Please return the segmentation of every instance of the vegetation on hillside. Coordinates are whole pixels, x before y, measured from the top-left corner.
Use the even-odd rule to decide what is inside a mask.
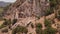
[[[45,24],[45,29],[43,31],[42,26],[43,25],[39,23],[37,24],[36,25],[36,34],[56,34],[57,33],[57,29],[56,29],[52,27],[51,26],[51,22],[49,20],[45,19],[44,26]]]
[[[23,33],[27,34],[28,30],[26,27],[21,26],[17,26],[16,28],[12,30],[12,34],[15,34],[21,32],[19,33]]]
[[[27,27],[18,25],[16,28],[12,29],[11,28],[16,22],[17,24],[17,20],[19,19],[14,19],[10,20],[12,19],[7,20],[9,19],[4,19],[2,17],[4,12],[7,11],[10,6],[9,4],[9,6],[2,8],[4,7],[0,7],[0,19],[3,19],[4,20],[4,23],[0,26],[0,30],[1,29],[8,26],[10,28],[6,29],[3,29],[2,32],[8,32],[8,29],[11,29],[12,30],[12,34],[17,34],[15,33],[19,34],[22,33],[23,34],[23,33],[27,34],[28,30]],[[53,28],[52,26],[52,22],[50,20],[46,19],[44,19],[44,23],[45,29],[42,29],[43,27],[41,23],[36,23],[35,26],[32,22],[30,25],[30,23],[26,25],[29,27],[28,25],[29,25],[33,28],[31,29],[37,28],[35,29],[36,33],[37,34],[56,34],[57,33],[57,29]],[[54,13],[54,10],[57,9],[58,9],[58,3],[59,5],[60,3],[59,1],[60,1],[60,0],[48,0],[50,1],[50,7],[46,10],[45,15],[46,16],[50,15],[50,14]],[[60,19],[60,8],[59,11],[57,11],[56,10],[56,14],[58,12],[58,16],[57,14],[56,16],[56,18]],[[40,18],[40,15],[35,17],[39,18],[37,20],[41,19]],[[21,23],[25,25],[25,24],[21,22]],[[54,21],[54,20],[55,19],[51,20]],[[31,32],[30,34],[32,34]]]

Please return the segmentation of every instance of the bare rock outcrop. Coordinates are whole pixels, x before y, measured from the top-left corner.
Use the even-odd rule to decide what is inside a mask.
[[[48,1],[44,0],[17,0],[16,2],[12,4],[6,13],[5,17],[6,15],[7,17],[10,16],[10,18],[22,18],[34,16],[44,16],[45,14],[45,10],[49,8],[49,1],[47,0]]]

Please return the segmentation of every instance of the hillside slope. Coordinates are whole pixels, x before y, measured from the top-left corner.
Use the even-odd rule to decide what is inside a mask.
[[[47,10],[49,8],[49,1],[45,1],[45,0],[42,1],[41,0],[17,0],[14,4],[12,4],[8,11],[6,13],[9,16],[10,15],[12,18],[15,18],[16,17],[16,18],[21,18],[21,17],[29,17],[29,16],[42,16],[45,15],[45,10]],[[21,15],[23,15],[21,16]],[[39,2],[38,2],[39,1]],[[9,15],[8,14],[9,14]],[[14,15],[15,15],[15,16]],[[17,17],[16,16],[17,16]]]
[[[59,14],[58,10],[55,9],[55,7],[52,8],[50,5],[51,4],[50,1],[46,0],[18,0],[14,3],[13,3],[5,13],[4,16],[5,19],[3,20],[5,21],[2,25],[1,27],[0,25],[0,30],[1,32],[0,33],[3,34],[60,34],[60,21],[59,19],[58,21],[59,17],[58,12]],[[56,1],[52,2],[52,5],[56,3],[53,3]],[[53,9],[51,10],[50,11],[51,8]],[[58,6],[57,8],[59,8]],[[52,1],[53,0],[51,0],[51,1]],[[59,6],[60,6],[60,5],[59,4]],[[53,13],[52,11],[53,10]],[[57,11],[57,12],[56,13],[56,11]],[[58,19],[57,18],[58,16]],[[3,32],[5,33],[2,33]]]

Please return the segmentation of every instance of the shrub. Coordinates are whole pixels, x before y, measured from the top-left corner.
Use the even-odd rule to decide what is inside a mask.
[[[26,27],[21,26],[17,26],[16,28],[12,30],[12,34],[15,34],[19,32],[23,33],[27,33],[28,31]]]
[[[9,19],[10,20],[4,19],[5,22],[0,26],[0,29],[5,27],[11,25],[11,20]]]
[[[45,23],[44,21],[45,27],[51,27],[51,21],[50,21],[46,19],[45,18]]]
[[[38,28],[36,28],[36,34],[43,34],[43,30]]]
[[[8,32],[8,30],[7,28],[5,29],[3,29],[2,31],[3,33],[6,32],[4,33]]]
[[[42,24],[38,23],[37,25],[36,23],[36,34],[42,34]]]
[[[53,10],[49,8],[49,9],[46,10],[45,15],[46,16],[47,16],[53,13],[54,11]]]
[[[42,24],[38,23],[36,24],[36,28],[42,28]]]
[[[13,19],[12,25],[14,25],[17,21],[17,19]]]
[[[2,24],[0,27],[0,29],[5,27],[7,26]]]
[[[50,7],[56,7],[57,3],[57,0],[49,0],[50,2]]]
[[[44,31],[44,34],[56,34],[57,30],[51,27],[48,27],[50,28],[46,28]]]
[[[6,26],[11,24],[11,20],[4,20],[6,21],[2,24],[5,25],[6,25]]]

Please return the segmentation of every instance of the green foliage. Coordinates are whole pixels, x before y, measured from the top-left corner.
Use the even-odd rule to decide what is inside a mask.
[[[2,30],[3,34],[5,31],[5,33],[8,32],[8,29],[6,28]]]
[[[0,8],[0,13],[5,10],[2,10],[5,8],[1,7]]]
[[[0,7],[0,17],[3,17],[4,16],[6,11],[7,11],[11,4],[9,5],[8,5],[5,7]]]
[[[52,13],[54,13],[54,8],[55,10],[58,4],[58,0],[49,0],[50,2],[50,8],[48,8],[45,14],[45,16],[47,16]]]
[[[12,34],[15,34],[19,32],[23,33],[27,33],[28,31],[26,27],[21,26],[17,26],[16,28],[12,30]]]
[[[43,34],[43,30],[38,28],[36,28],[36,34]]]
[[[12,24],[13,26],[17,21],[17,19],[13,19]]]
[[[49,0],[50,2],[50,7],[56,7],[57,3],[57,0]]]
[[[1,24],[0,29],[6,27],[6,25],[2,25]]]
[[[45,32],[42,34],[56,34],[57,30],[51,27],[51,23],[52,24],[50,20],[45,19],[45,22],[44,22],[46,29],[45,28],[43,32]]]
[[[36,25],[36,34],[42,34],[42,24],[38,23]]]
[[[57,30],[57,29],[51,27],[51,24],[49,22],[45,22],[48,23],[45,25],[49,26],[45,29],[43,31],[40,25],[39,24],[36,28],[36,34],[56,34]]]
[[[36,28],[42,28],[42,24],[38,23],[36,24]]]
[[[11,24],[11,20],[4,20],[6,21],[2,24],[7,26]]]
[[[2,17],[2,12],[3,14],[4,8],[3,7],[0,7],[0,17]]]
[[[51,9],[47,9],[45,13],[45,16],[47,16],[53,13],[53,10]]]
[[[11,20],[4,19],[5,22],[0,26],[0,29],[5,27],[11,25]]]
[[[45,14],[45,16],[50,15],[48,14],[52,14],[51,13],[50,9],[48,9]]]
[[[56,34],[57,30],[51,27],[48,27],[50,28],[46,28],[44,31],[44,34]]]
[[[45,27],[51,27],[51,21],[46,19],[45,18],[45,23],[44,21]]]

